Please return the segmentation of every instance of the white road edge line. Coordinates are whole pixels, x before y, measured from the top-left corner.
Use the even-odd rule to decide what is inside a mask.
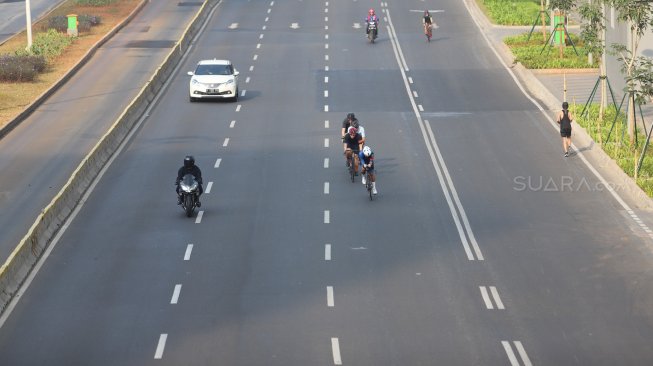
[[[476,260],[473,255],[463,228],[457,211],[452,199],[456,201],[456,205],[464,222],[471,240],[475,244],[475,240],[464,211],[449,176],[448,171],[439,151],[438,146],[432,134],[428,121],[423,120],[412,95],[410,86],[407,80],[406,72],[401,68],[400,55],[400,49],[397,41],[393,35],[390,26],[387,26],[388,32],[398,65],[399,64],[404,84],[419,126],[432,162],[438,176],[439,181],[443,191],[466,254],[469,260]],[[479,261],[484,259],[477,245],[474,246]],[[447,176],[447,180],[450,184],[449,188],[444,179],[443,174]]]
[[[170,304],[177,304],[179,299],[180,293],[182,286],[181,284],[177,284],[174,289]]]
[[[163,355],[164,350],[168,335],[164,333],[165,334],[161,334],[158,343],[157,347],[155,352],[154,359],[161,359]]]
[[[332,351],[334,364],[337,365],[342,365],[342,361],[340,351],[339,342],[338,338],[333,337],[335,338],[331,338]]]
[[[191,257],[192,252],[194,245],[192,244],[188,244],[184,255],[184,261],[189,261]]]
[[[0,316],[0,329],[2,327],[25,292],[56,245],[77,215],[81,210],[100,180],[131,139],[136,132],[139,131],[143,121],[150,117],[151,111],[157,103],[163,93],[172,82],[173,78],[169,77],[142,115],[105,165],[98,174],[89,187],[77,206],[71,213],[57,233],[48,247],[41,256],[24,282],[18,289],[14,296]],[[221,3],[218,3],[210,12],[201,27],[192,40],[185,52],[170,75],[177,75],[194,44],[201,35]]]

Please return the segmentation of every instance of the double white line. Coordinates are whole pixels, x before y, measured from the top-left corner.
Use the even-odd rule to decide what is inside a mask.
[[[388,21],[388,32],[399,67],[403,78],[407,93],[418,122],[420,129],[428,150],[433,165],[435,169],[457,229],[467,256],[468,260],[484,260],[483,256],[475,238],[464,209],[461,203],[452,180],[438,146],[433,132],[427,120],[423,120],[411,90],[406,71],[409,70],[398,42],[391,19],[389,8],[385,11]]]

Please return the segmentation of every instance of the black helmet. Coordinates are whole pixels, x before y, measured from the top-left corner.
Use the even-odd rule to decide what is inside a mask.
[[[347,118],[347,119],[352,120],[356,119],[355,118],[355,117],[354,113],[348,113]]]
[[[351,126],[357,129],[357,131],[359,127],[359,123],[357,119],[355,119],[351,122]]]
[[[195,162],[194,156],[188,155],[184,158],[184,167],[190,167],[194,166]]]

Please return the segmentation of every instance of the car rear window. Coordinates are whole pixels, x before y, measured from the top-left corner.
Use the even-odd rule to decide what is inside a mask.
[[[233,74],[231,65],[198,65],[194,75],[231,75]]]

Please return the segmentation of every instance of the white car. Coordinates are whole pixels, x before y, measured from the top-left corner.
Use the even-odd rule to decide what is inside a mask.
[[[192,76],[189,85],[189,98],[192,103],[201,98],[227,98],[237,102],[239,93],[238,84],[238,78],[239,72],[235,69],[230,61],[214,59],[212,60],[203,60],[198,63],[195,71],[189,71],[188,75]]]

